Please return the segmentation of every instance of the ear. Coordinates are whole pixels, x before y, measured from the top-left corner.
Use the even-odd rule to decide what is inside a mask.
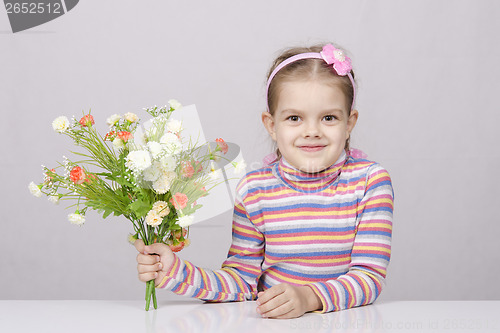
[[[261,116],[262,120],[262,122],[264,126],[274,141],[276,141],[275,122],[273,117],[270,113],[266,111],[267,112],[263,112]]]
[[[348,138],[349,138],[351,133],[355,126],[357,122],[359,114],[357,110],[352,110],[350,115],[347,121],[347,130]]]

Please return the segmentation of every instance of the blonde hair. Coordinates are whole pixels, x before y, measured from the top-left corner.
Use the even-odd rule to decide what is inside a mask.
[[[339,87],[345,97],[348,116],[350,115],[354,97],[354,89],[353,84],[347,76],[340,76],[324,61],[320,59],[310,59],[308,58],[295,61],[287,65],[277,72],[269,85],[267,97],[268,111],[274,116],[280,93],[281,83],[300,80],[320,80],[332,86]],[[306,47],[297,47],[286,49],[276,58],[268,72],[267,78],[268,80],[275,68],[281,63],[287,59],[298,54],[304,53],[315,52],[319,53],[323,49],[323,44]],[[349,150],[349,137],[345,145],[345,151]],[[282,156],[277,148],[276,152],[278,159]],[[351,74],[354,81],[354,73],[351,69]]]

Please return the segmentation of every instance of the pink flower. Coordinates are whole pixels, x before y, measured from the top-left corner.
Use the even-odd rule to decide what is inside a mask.
[[[75,166],[70,172],[70,179],[76,184],[82,184],[86,179],[86,175],[83,169],[84,168],[78,167],[80,166]]]
[[[82,117],[79,122],[81,126],[85,127],[90,126],[95,124],[95,122],[93,116],[89,114],[87,114]]]
[[[202,171],[203,170],[203,166],[200,161],[195,161],[194,164],[195,162],[196,172],[198,173]]]
[[[170,203],[178,210],[181,210],[187,206],[188,199],[187,195],[183,193],[178,192],[170,199]]]
[[[117,133],[117,137],[120,139],[125,143],[131,138],[132,134],[130,132],[126,131],[121,131]]]
[[[192,177],[193,176],[195,171],[191,163],[187,161],[183,161],[182,163],[181,161],[181,172],[183,177],[188,178]]]
[[[218,148],[225,154],[228,152],[228,146],[226,142],[221,138],[217,138],[216,140]]]
[[[351,60],[349,57],[345,56],[343,51],[335,48],[332,44],[325,45],[320,53],[327,64],[333,64],[333,68],[334,68],[338,75],[343,76],[347,75],[352,69]]]

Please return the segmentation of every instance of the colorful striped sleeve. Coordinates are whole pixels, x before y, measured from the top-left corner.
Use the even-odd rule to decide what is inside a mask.
[[[336,311],[373,303],[379,295],[385,282],[386,272],[390,260],[392,229],[393,205],[394,196],[390,177],[386,170],[374,163],[368,170],[364,197],[358,205],[358,210],[356,234],[351,255],[351,261],[348,272],[333,280],[314,283],[309,285],[315,292],[321,300],[323,307],[320,312]]]
[[[250,220],[241,196],[237,194],[237,202],[234,207],[232,233],[232,244],[228,256],[220,270],[212,270],[200,268],[187,261],[182,261],[177,256],[170,272],[157,287],[169,289],[175,293],[181,295],[193,297],[208,301],[239,301],[256,299],[258,281],[261,274],[261,266],[264,255],[264,237],[253,224]]]

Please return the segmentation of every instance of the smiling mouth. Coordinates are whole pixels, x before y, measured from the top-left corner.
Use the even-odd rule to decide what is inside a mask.
[[[325,145],[305,145],[303,146],[299,146],[299,147],[302,151],[309,152],[315,152],[320,151],[325,148]]]

